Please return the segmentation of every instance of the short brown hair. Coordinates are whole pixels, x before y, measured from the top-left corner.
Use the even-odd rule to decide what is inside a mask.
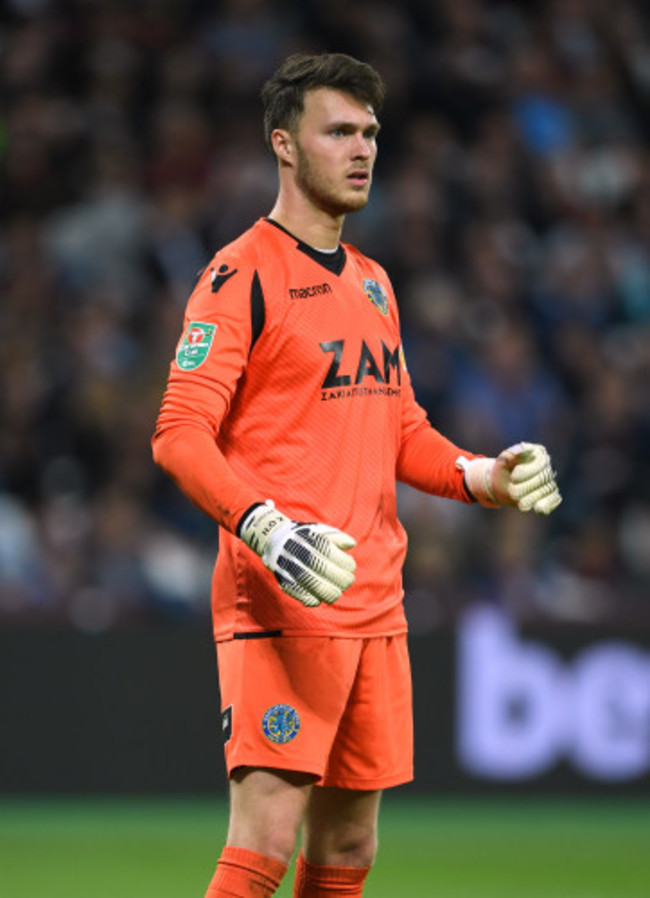
[[[271,134],[277,127],[291,131],[295,129],[304,109],[304,96],[307,91],[322,87],[326,87],[342,91],[370,105],[377,115],[381,109],[385,94],[385,87],[380,75],[373,67],[345,54],[323,54],[314,55],[296,54],[289,56],[275,73],[263,86],[261,94],[264,110],[264,131],[267,144],[271,147]]]

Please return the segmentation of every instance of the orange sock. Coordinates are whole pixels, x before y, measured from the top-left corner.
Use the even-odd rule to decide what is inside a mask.
[[[305,860],[301,852],[297,858],[293,898],[328,898],[335,895],[362,896],[363,885],[370,868],[366,867],[329,866],[313,864]]]
[[[287,866],[280,861],[247,849],[225,846],[219,859],[215,874],[204,898],[265,898],[274,894],[287,870]]]

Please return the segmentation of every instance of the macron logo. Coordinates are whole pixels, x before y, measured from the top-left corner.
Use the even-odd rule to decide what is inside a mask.
[[[289,295],[291,299],[298,299],[318,296],[333,292],[331,287],[328,283],[324,283],[303,288],[289,289]]]
[[[222,264],[216,272],[214,268],[211,269],[211,293],[217,293],[224,284],[233,276],[237,273],[238,269],[230,270],[227,264]]]

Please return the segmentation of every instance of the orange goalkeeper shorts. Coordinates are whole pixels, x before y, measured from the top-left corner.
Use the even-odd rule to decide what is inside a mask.
[[[268,636],[235,639],[217,644],[219,676],[227,774],[241,766],[273,768],[313,774],[320,785],[362,790],[380,789],[408,782],[413,778],[413,737],[411,676],[406,634],[388,637],[348,638],[309,636]]]

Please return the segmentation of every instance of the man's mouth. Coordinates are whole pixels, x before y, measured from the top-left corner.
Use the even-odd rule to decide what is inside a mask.
[[[347,179],[349,182],[355,186],[364,186],[368,184],[370,176],[368,171],[364,170],[357,170],[348,174]]]

